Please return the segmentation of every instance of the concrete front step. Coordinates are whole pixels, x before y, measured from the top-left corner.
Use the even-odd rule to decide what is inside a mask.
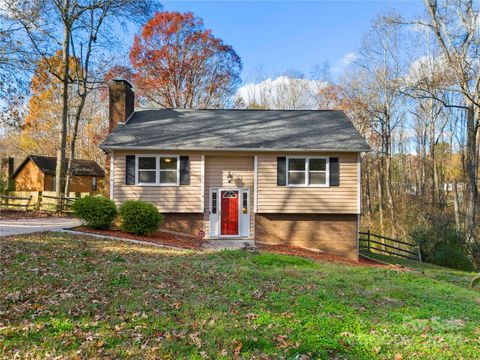
[[[218,250],[233,249],[231,250],[240,249],[247,249],[251,250],[255,249],[255,240],[239,239],[234,240],[230,239],[217,239],[215,240],[208,240],[208,242],[203,245],[203,248],[209,250]]]

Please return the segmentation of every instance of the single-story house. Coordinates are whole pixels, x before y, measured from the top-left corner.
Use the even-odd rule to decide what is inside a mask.
[[[28,155],[22,162],[12,175],[16,191],[55,191],[56,176],[55,176],[57,159],[53,157],[34,155]],[[85,192],[96,193],[103,189],[105,174],[104,170],[94,160],[88,160],[74,159],[72,166],[72,176],[69,188],[71,192]]]
[[[108,193],[117,205],[132,199],[139,199],[153,203],[165,216],[164,229],[204,236],[210,239],[253,239],[257,242],[271,244],[287,244],[338,255],[358,260],[358,231],[361,208],[360,179],[361,153],[369,150],[369,146],[342,111],[218,110],[156,110],[134,111],[134,93],[130,84],[123,80],[115,80],[110,86],[109,118],[111,131],[100,147],[109,154],[106,168]]]

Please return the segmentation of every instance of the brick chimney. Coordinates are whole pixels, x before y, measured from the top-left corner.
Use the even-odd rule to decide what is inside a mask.
[[[116,79],[109,85],[109,133],[113,131],[119,124],[124,124],[134,111],[134,93],[132,89],[132,85],[127,81],[122,79]],[[107,197],[113,199],[113,192],[111,186],[111,182],[113,179],[111,176],[111,159],[112,154],[108,153],[106,156],[105,167],[105,175],[104,192]]]
[[[128,81],[121,79],[114,79],[109,88],[109,132],[116,128],[118,124],[123,123],[127,120],[134,110],[134,93],[132,89],[132,85]]]

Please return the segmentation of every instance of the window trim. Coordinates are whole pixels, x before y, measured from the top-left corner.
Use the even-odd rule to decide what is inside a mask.
[[[135,154],[135,186],[143,186],[147,187],[152,186],[163,186],[161,187],[170,186],[180,186],[180,155],[164,154]],[[176,172],[177,174],[177,181],[174,183],[160,183],[160,159],[165,157],[176,158],[177,164]],[[139,182],[139,171],[150,171],[148,170],[139,170],[139,159],[144,157],[149,158],[156,158],[156,165],[155,170],[149,170],[151,171],[155,171],[155,183],[145,183]]]
[[[286,187],[297,187],[303,188],[301,187],[319,188],[330,187],[329,180],[329,157],[325,156],[286,156]],[[326,171],[325,169],[326,177],[326,184],[310,184],[310,159],[321,159],[326,160]],[[289,180],[289,176],[290,172],[289,169],[289,165],[290,159],[301,159],[305,160],[305,184],[290,184]],[[303,172],[301,171],[292,171],[295,172]],[[322,172],[320,171],[314,171],[317,172]]]

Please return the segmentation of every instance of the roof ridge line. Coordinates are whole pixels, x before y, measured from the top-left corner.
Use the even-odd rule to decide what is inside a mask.
[[[152,108],[154,109],[140,109],[133,112],[136,113],[146,111],[184,111],[189,112],[200,111],[198,112],[205,111],[236,111],[243,112],[241,111],[264,112],[322,112],[345,112],[340,109],[216,109],[212,108],[198,109],[190,109],[170,108],[166,108],[158,109]]]

